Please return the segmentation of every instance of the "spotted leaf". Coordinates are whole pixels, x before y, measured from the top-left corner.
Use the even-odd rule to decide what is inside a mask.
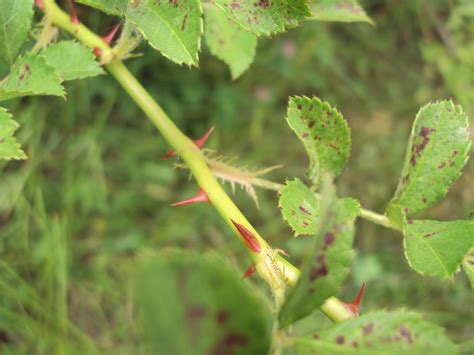
[[[300,355],[306,355],[318,353],[325,354],[404,354],[416,355],[433,354],[457,354],[457,349],[453,342],[445,335],[443,329],[435,324],[424,320],[418,314],[404,310],[387,311],[383,310],[362,315],[356,318],[335,325],[327,330],[323,330],[303,338],[299,338],[294,341],[294,349]]]
[[[392,221],[401,226],[404,215],[410,215],[420,212],[433,205],[445,195],[448,190],[459,177],[462,169],[467,162],[469,149],[471,142],[471,130],[469,126],[467,117],[459,106],[455,106],[452,101],[441,101],[424,106],[419,110],[412,128],[402,173],[396,192],[387,209],[387,213]]]
[[[310,160],[310,165],[307,174],[314,184],[318,185],[323,174],[328,173],[335,177],[341,172],[350,154],[350,132],[346,122],[341,114],[327,103],[316,97],[311,98],[303,97],[292,97],[289,102],[287,117],[287,121],[289,125],[303,143],[305,147]]]
[[[0,101],[3,100],[16,97],[38,95],[52,95],[64,97],[65,94],[61,79],[52,66],[51,67],[41,55],[29,54],[18,59],[13,66],[9,75],[0,85]]]
[[[304,234],[308,235],[312,235],[316,233],[319,220],[319,210],[320,204],[319,200],[313,191],[312,191],[298,179],[287,181],[285,185],[280,191],[279,204],[283,217],[294,231],[296,236]],[[350,214],[354,213],[358,216],[360,208],[358,201],[350,198],[343,198],[338,203],[343,207],[343,211],[350,211]]]
[[[202,11],[200,0],[171,0],[167,1],[145,0],[131,2],[128,8],[126,16],[130,22],[137,26],[137,28],[154,48],[162,52],[164,56],[179,64],[198,65],[198,54],[200,47],[200,38],[202,31],[202,21],[201,17]]]
[[[329,179],[325,179],[320,204],[320,218],[313,244],[302,266],[301,275],[296,284],[289,292],[279,314],[280,326],[284,327],[309,314],[316,308],[322,305],[326,299],[335,294],[347,275],[353,256],[354,221],[358,213],[358,209],[347,208],[344,200],[338,200],[336,196],[334,186],[330,183]]]
[[[245,29],[257,35],[269,35],[283,32],[286,28],[297,26],[300,21],[310,14],[306,0],[216,0],[215,2],[225,13],[230,18]]]
[[[265,354],[269,352],[272,316],[267,306],[253,289],[241,280],[239,273],[217,257],[205,256],[190,252],[168,250],[144,261],[136,277],[137,281],[135,291],[139,315],[145,334],[145,342],[151,353],[162,354]]]
[[[310,7],[312,11],[312,16],[309,18],[320,21],[351,22],[365,22],[373,24],[372,20],[356,0],[312,0],[310,3]]]
[[[424,220],[409,220],[404,226],[404,243],[405,253],[411,267],[420,274],[425,274],[431,276],[447,277],[451,276],[458,270],[469,251],[474,244],[474,221],[454,221],[444,222]]]
[[[17,159],[26,159],[26,155],[23,151],[13,135],[13,134],[19,126],[17,122],[13,120],[11,114],[8,113],[6,109],[0,107],[0,159],[6,160]]]
[[[205,34],[207,43],[212,53],[229,65],[233,79],[238,78],[244,71],[248,69],[254,58],[257,44],[257,37],[253,34],[243,29],[230,19],[219,9],[212,4],[205,9]]]

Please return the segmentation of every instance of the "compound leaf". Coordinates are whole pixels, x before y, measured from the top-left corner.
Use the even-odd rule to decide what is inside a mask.
[[[322,21],[351,22],[366,22],[372,24],[374,24],[371,18],[367,15],[362,7],[356,0],[313,0],[309,2],[312,13],[311,19]]]
[[[74,41],[63,41],[56,44],[51,45],[41,52],[41,54],[46,60],[49,65],[53,67],[59,76],[65,81],[84,78],[105,73],[96,61],[92,52],[86,47]]]
[[[319,210],[320,204],[319,200],[314,193],[303,183],[298,179],[286,182],[285,186],[279,191],[279,204],[283,217],[294,231],[295,236],[302,235],[311,235],[316,233],[319,220]],[[351,215],[358,215],[360,210],[359,202],[351,198],[345,198],[337,202],[343,205],[343,211],[349,211]]]
[[[230,18],[245,29],[258,35],[269,35],[282,32],[287,28],[297,26],[300,21],[310,14],[308,6],[305,0],[216,0],[215,2],[225,13]]]
[[[17,122],[12,119],[12,115],[8,113],[6,109],[0,107],[0,159],[8,160],[15,159],[25,159],[27,158],[25,154],[16,140],[13,134],[19,126]]]
[[[448,190],[461,174],[462,169],[467,161],[470,144],[471,129],[466,116],[460,106],[455,106],[452,101],[441,101],[426,105],[420,109],[416,117],[409,140],[408,147],[400,180],[394,196],[387,209],[388,214],[391,220],[399,225],[402,225],[403,215],[409,215],[420,212],[433,205],[445,195]]]
[[[135,24],[139,30],[148,41],[152,47],[162,52],[164,56],[179,64],[198,65],[198,52],[200,48],[200,38],[202,31],[202,21],[201,17],[202,11],[200,0],[173,0],[167,1],[145,0],[132,2],[129,6],[127,12],[127,17],[131,23]]]
[[[326,299],[335,294],[349,272],[349,267],[353,257],[352,249],[354,234],[354,221],[358,213],[358,209],[347,207],[345,201],[337,199],[334,187],[330,182],[325,179],[320,204],[320,219],[313,245],[302,267],[302,273],[295,287],[290,290],[279,314],[280,326],[284,327],[309,314],[316,308],[323,304]]]
[[[119,16],[124,14],[127,10],[128,0],[76,0],[76,2],[95,8],[103,12],[113,15],[117,15]]]
[[[10,65],[14,63],[23,45],[26,41],[32,24],[33,12],[33,0],[2,0],[0,3],[0,60],[5,62]]]
[[[146,261],[137,274],[136,297],[142,322],[152,353],[163,354],[265,354],[269,352],[272,316],[267,306],[253,289],[244,283],[236,271],[217,257],[205,256],[190,252],[168,250]]]
[[[381,310],[362,315],[356,318],[342,322],[328,329],[322,330],[307,337],[295,339],[295,351],[300,355],[320,353],[343,354],[413,354],[457,354],[457,347],[444,333],[443,329],[435,324],[424,320],[418,314],[404,310],[389,311]]]
[[[460,267],[466,255],[474,243],[474,221],[454,221],[444,222],[424,220],[409,220],[404,226],[404,243],[405,253],[411,267],[420,274],[425,274],[431,276],[448,277],[454,274]]]
[[[330,173],[335,177],[341,172],[350,154],[350,131],[346,122],[340,112],[333,108],[326,102],[322,101],[316,97],[311,98],[297,96],[290,99],[288,108],[287,121],[289,125],[304,145],[310,160],[310,165],[306,175],[312,180],[315,185],[319,184],[321,177],[324,173]]]
[[[254,58],[257,44],[257,37],[253,34],[243,29],[234,22],[227,18],[223,12],[214,6],[208,6],[205,11],[205,30],[206,40],[212,54],[213,54],[229,65],[233,79],[238,78],[244,71],[248,69]]]
[[[0,86],[0,100],[23,96],[42,95],[51,95],[64,97],[65,94],[63,86],[61,84],[61,79],[52,67],[46,62],[45,58],[39,55],[31,54],[27,54],[16,61],[9,75]]]

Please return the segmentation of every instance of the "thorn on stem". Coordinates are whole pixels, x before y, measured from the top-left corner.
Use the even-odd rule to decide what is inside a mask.
[[[43,0],[35,0],[35,4],[39,9],[44,10],[44,5]]]
[[[213,131],[214,129],[214,127],[212,127],[208,129],[208,130],[205,134],[196,140],[194,140],[195,145],[200,149],[203,147],[206,142]],[[169,149],[165,156],[161,159],[166,160],[167,160],[175,156],[177,154],[176,153],[173,149]]]
[[[102,53],[102,49],[98,48],[99,47],[94,47],[92,51],[93,51],[94,55],[98,58],[101,57]]]
[[[255,265],[250,265],[247,269],[242,276],[242,279],[245,279],[251,276],[255,273],[256,269]]]
[[[364,283],[361,288],[355,299],[350,304],[344,303],[343,304],[347,310],[348,309],[353,315],[357,316],[359,313],[360,304],[365,291],[365,283]]]
[[[77,16],[77,14],[74,5],[73,0],[69,0],[70,8],[70,16],[71,22],[75,24],[79,24],[80,22]]]
[[[115,25],[113,29],[106,35],[102,37],[103,41],[107,44],[110,45],[110,44],[113,40],[115,36],[121,25],[121,23],[117,23],[119,24]]]
[[[257,239],[247,228],[231,219],[231,221],[240,234],[243,238],[248,248],[252,251],[258,253],[261,251],[261,246],[258,240]]]
[[[201,188],[200,188],[195,196],[192,197],[186,200],[181,201],[171,204],[171,207],[174,207],[186,205],[195,203],[204,202],[210,203],[210,201],[205,191]]]

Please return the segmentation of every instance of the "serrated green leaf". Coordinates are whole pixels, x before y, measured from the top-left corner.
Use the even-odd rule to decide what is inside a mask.
[[[411,267],[420,274],[424,274],[432,276],[448,277],[452,275],[458,270],[464,258],[474,243],[474,221],[456,221],[444,222],[424,220],[409,220],[404,226],[404,243],[405,253]]]
[[[215,2],[225,13],[230,18],[245,29],[257,35],[269,35],[283,32],[288,28],[297,26],[300,21],[310,14],[306,0],[243,0],[239,1],[233,0],[216,0]]]
[[[142,0],[130,4],[127,13],[127,17],[129,21],[135,24],[149,42],[152,47],[162,52],[163,55],[179,64],[198,65],[198,52],[200,48],[200,38],[202,31],[202,21],[201,17],[202,11],[200,0],[174,0],[166,1]]]
[[[319,214],[319,201],[311,190],[298,179],[291,181],[287,181],[284,187],[279,192],[279,205],[283,217],[293,230],[296,236],[303,234],[312,234],[316,233]]]
[[[233,79],[238,78],[244,71],[248,69],[254,58],[257,44],[257,37],[253,34],[243,29],[234,22],[227,18],[226,15],[215,6],[208,6],[205,10],[205,32],[206,40],[212,54],[213,54],[229,65]]]
[[[450,101],[441,101],[424,106],[420,109],[415,119],[409,141],[401,178],[395,194],[387,209],[388,214],[391,220],[400,225],[402,216],[420,212],[431,206],[443,197],[451,186],[459,178],[462,169],[467,161],[467,156],[471,142],[470,138],[471,132],[467,118],[460,106],[456,106]]]
[[[53,67],[58,75],[65,81],[84,78],[98,75],[104,73],[100,65],[96,62],[95,57],[91,51],[91,50],[81,44],[74,41],[63,41],[49,46],[40,53],[46,60],[49,65]]]
[[[467,276],[470,282],[471,286],[471,287],[474,291],[474,245],[473,247],[467,254],[464,259],[463,264],[463,269]]]
[[[279,206],[282,212],[283,217],[294,231],[296,236],[301,235],[310,235],[316,233],[319,220],[319,200],[314,193],[298,179],[287,181],[285,185],[279,192]],[[342,210],[347,212],[351,215],[358,215],[360,211],[360,207],[359,202],[351,198],[345,198],[337,202],[343,206]]]
[[[42,56],[32,54],[28,54],[20,58],[15,63],[9,75],[0,86],[0,101],[11,98],[24,96],[43,95],[65,96],[64,87],[61,84],[61,79],[55,71],[46,61]]]
[[[307,175],[315,185],[319,184],[322,175],[326,173],[330,173],[335,177],[341,172],[350,154],[350,131],[346,122],[340,112],[333,108],[326,102],[322,101],[316,97],[311,98],[297,96],[290,99],[288,107],[287,120],[290,127],[304,144],[306,150],[310,160],[310,164]]]
[[[33,0],[2,0],[0,3],[0,60],[5,62],[10,65],[14,63],[22,47],[28,38],[28,34],[31,28],[33,15]]]
[[[354,221],[359,211],[346,209],[344,200],[337,200],[334,187],[328,180],[324,182],[320,206],[320,220],[314,243],[309,252],[302,267],[302,273],[295,286],[289,292],[279,314],[280,326],[284,327],[309,314],[316,308],[322,305],[326,299],[335,294],[349,272],[349,267],[353,257],[352,247],[354,235]]]
[[[181,251],[166,251],[153,258],[149,258],[137,275],[136,292],[137,303],[150,347],[151,353],[164,354],[267,354],[270,346],[271,324],[272,317],[268,308],[256,292],[243,282],[236,271],[217,257],[203,256],[196,253]]]
[[[8,113],[6,109],[0,107],[0,159],[6,160],[17,159],[25,159],[27,158],[21,147],[17,142],[13,134],[19,126],[17,122],[12,119],[12,115]]]
[[[294,348],[299,355],[320,353],[341,354],[355,353],[360,354],[408,354],[412,355],[421,354],[457,354],[457,346],[446,336],[442,328],[434,324],[424,320],[416,313],[403,310],[389,311],[382,310],[362,315],[356,318],[342,322],[326,330],[320,331],[307,337],[295,339]]]
[[[97,9],[103,12],[113,15],[117,15],[119,16],[124,14],[127,10],[128,0],[74,0],[77,2]]]
[[[374,24],[371,18],[367,15],[362,7],[356,0],[313,0],[309,2],[312,13],[310,19],[321,21],[350,22],[366,22],[372,24]]]

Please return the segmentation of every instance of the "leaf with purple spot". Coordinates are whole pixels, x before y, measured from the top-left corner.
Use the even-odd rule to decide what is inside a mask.
[[[340,174],[348,159],[350,152],[350,131],[346,122],[341,113],[327,103],[316,97],[311,98],[295,96],[291,98],[288,106],[287,121],[290,127],[296,134],[303,143],[310,161],[309,168],[307,172],[307,176],[315,185],[319,185],[322,175],[329,173],[334,177]]]
[[[283,32],[288,28],[295,27],[310,13],[306,0],[216,0],[215,4],[220,7],[227,16],[243,28],[259,36],[264,35],[266,36]]]
[[[419,273],[431,276],[445,277],[449,277],[459,270],[470,249],[474,246],[474,221],[465,220],[444,222],[425,220],[408,220],[404,225],[404,247],[406,257],[411,267]]]
[[[436,324],[423,320],[419,314],[403,310],[388,311],[382,310],[362,315],[356,318],[337,324],[330,328],[320,331],[308,336],[294,339],[293,343],[295,351],[300,355],[307,355],[316,353],[346,354],[350,353],[365,354],[408,354],[412,355],[437,354],[456,354],[457,350],[455,345],[444,333],[443,329]]]
[[[354,234],[354,221],[359,212],[358,208],[351,203],[347,203],[346,199],[337,199],[334,186],[330,182],[329,176],[324,181],[320,203],[319,218],[314,242],[301,268],[302,272],[295,286],[290,289],[285,302],[280,310],[279,316],[280,326],[285,327],[299,319],[308,315],[316,308],[322,305],[327,298],[336,294],[340,286],[348,274],[350,265],[354,254],[352,249]]]
[[[395,194],[387,209],[388,217],[397,225],[402,226],[404,216],[408,216],[422,211],[433,205],[444,196],[461,174],[462,169],[467,162],[469,149],[471,142],[471,130],[467,117],[459,106],[454,105],[452,101],[442,101],[426,105],[420,109],[413,124],[401,177]]]
[[[242,281],[237,271],[215,255],[203,255],[187,251],[166,250],[156,256],[144,259],[137,273],[134,289],[139,318],[143,332],[143,342],[151,354],[194,354],[198,355],[227,354],[267,354],[270,349],[272,314],[258,292]]]
[[[319,199],[316,194],[312,191],[299,179],[295,179],[286,183],[279,193],[279,205],[283,217],[293,230],[296,236],[301,235],[314,235],[317,230],[319,218],[319,210],[320,204]],[[342,211],[352,211],[349,213],[354,213],[359,214],[360,206],[357,200],[350,198],[345,198],[338,201],[343,207]]]

